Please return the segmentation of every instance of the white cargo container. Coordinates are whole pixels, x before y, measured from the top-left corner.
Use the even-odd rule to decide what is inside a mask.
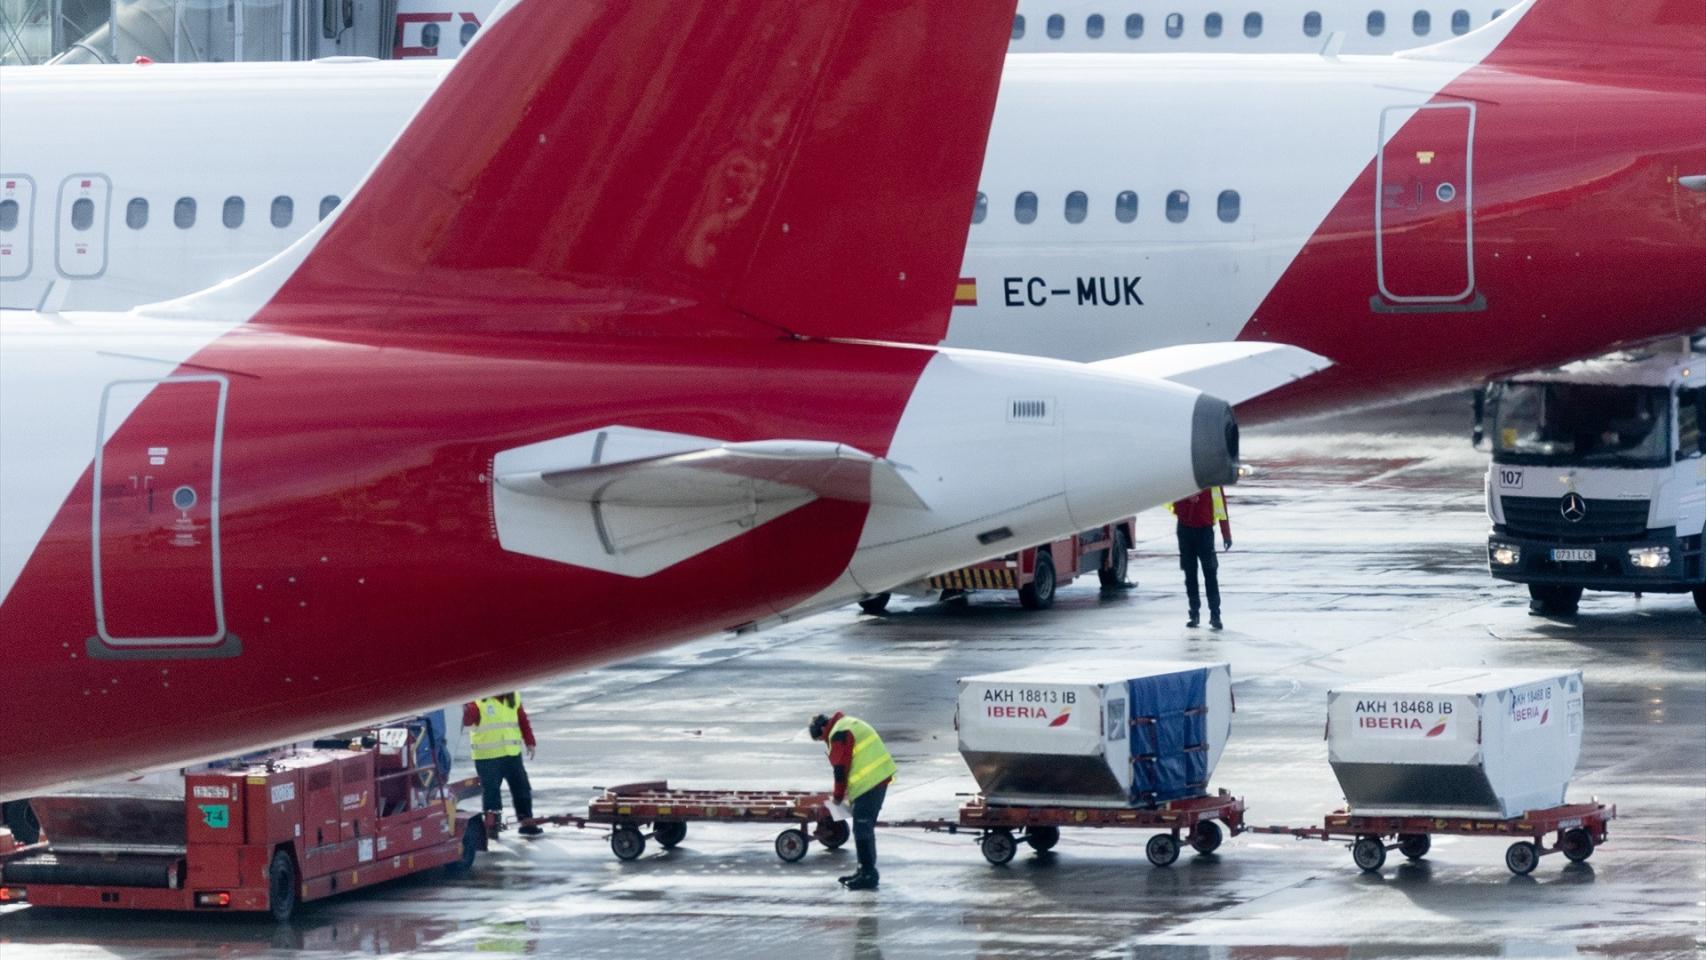
[[[1040,666],[961,679],[956,719],[960,749],[988,803],[1114,807],[1150,805],[1179,798],[1203,795],[1229,735],[1233,708],[1229,665],[1222,663],[1099,661]]]
[[[1583,721],[1582,677],[1579,670],[1519,669],[1447,669],[1414,672],[1343,686],[1329,692],[1328,727],[1329,759],[1354,814],[1383,816],[1491,816],[1508,818],[1562,803],[1579,756]]]

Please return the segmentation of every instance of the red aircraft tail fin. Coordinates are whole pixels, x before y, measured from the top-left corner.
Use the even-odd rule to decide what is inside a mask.
[[[934,344],[946,333],[1015,0],[521,0],[492,21],[333,220],[277,263],[273,277],[295,265],[255,322],[350,332],[377,329],[430,332],[486,328],[603,334],[831,336]]]
[[[1607,74],[1623,74],[1635,79],[1650,78],[1694,85],[1695,90],[1706,84],[1706,0],[1533,0],[1527,10],[1511,13],[1520,17],[1486,64],[1556,74],[1564,78],[1580,73],[1600,77]]]

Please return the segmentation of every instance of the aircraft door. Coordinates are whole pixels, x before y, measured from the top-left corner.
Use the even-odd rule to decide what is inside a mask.
[[[93,578],[98,639],[113,648],[216,646],[226,639],[220,565],[219,508],[223,420],[229,381],[222,375],[189,375],[156,380],[117,381],[103,391],[95,465]]]
[[[1378,286],[1381,297],[1392,304],[1451,304],[1467,299],[1474,292],[1472,163],[1475,105],[1470,103],[1444,103],[1386,108],[1382,111],[1376,183],[1375,224]]]
[[[91,278],[100,276],[105,271],[111,184],[105,176],[97,174],[74,174],[61,184],[56,217],[57,249],[57,265],[60,273],[67,278]]]
[[[33,251],[31,242],[33,221],[34,187],[33,180],[22,175],[0,174],[0,280],[20,279],[28,276],[31,270]]]

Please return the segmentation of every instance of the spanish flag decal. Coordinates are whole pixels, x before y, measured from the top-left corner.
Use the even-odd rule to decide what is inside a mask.
[[[961,277],[956,284],[954,306],[977,306],[977,291],[975,278]]]

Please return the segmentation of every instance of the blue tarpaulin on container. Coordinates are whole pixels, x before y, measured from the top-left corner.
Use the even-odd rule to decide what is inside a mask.
[[[1207,668],[1127,680],[1130,719],[1133,723],[1131,745],[1133,768],[1131,801],[1144,805],[1206,794],[1208,774],[1207,695]]]

